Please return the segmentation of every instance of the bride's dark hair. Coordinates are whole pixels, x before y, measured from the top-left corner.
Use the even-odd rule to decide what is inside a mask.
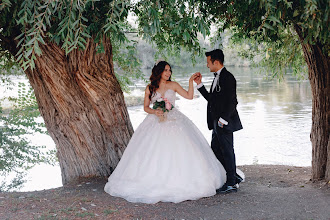
[[[152,70],[152,73],[150,77],[150,82],[149,87],[150,93],[149,98],[151,101],[151,98],[156,91],[159,87],[160,79],[161,81],[161,76],[165,69],[165,66],[168,65],[170,66],[170,70],[172,74],[172,70],[171,67],[169,63],[165,61],[161,61],[157,64],[155,64]],[[168,80],[169,81],[171,81],[171,75]]]

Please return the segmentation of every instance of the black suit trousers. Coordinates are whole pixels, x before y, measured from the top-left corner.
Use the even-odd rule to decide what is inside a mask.
[[[211,147],[218,160],[219,160],[224,167],[226,171],[227,179],[226,183],[231,186],[236,184],[236,163],[233,142],[233,132],[228,131],[218,126],[217,121],[214,121],[214,125],[212,135]]]

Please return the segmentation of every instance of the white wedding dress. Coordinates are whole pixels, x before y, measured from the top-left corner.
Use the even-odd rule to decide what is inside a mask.
[[[133,135],[121,159],[116,168],[109,178],[104,190],[112,196],[120,197],[132,202],[150,203],[165,202],[172,202],[177,203],[186,200],[195,200],[204,197],[212,196],[216,194],[216,189],[220,188],[226,181],[226,173],[222,165],[217,159],[205,138],[193,122],[175,108],[169,111],[165,122],[159,122],[157,115],[149,114],[139,126]],[[175,106],[176,93],[170,89],[166,91],[164,96]],[[158,93],[152,98],[151,103],[153,103],[162,96]]]

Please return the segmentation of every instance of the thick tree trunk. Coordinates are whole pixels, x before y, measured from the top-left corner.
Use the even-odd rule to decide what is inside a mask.
[[[305,59],[307,63],[309,71],[309,79],[313,96],[312,117],[312,123],[311,136],[310,136],[312,144],[312,180],[318,180],[325,179],[330,182],[330,141],[329,137],[330,127],[330,83],[329,58],[327,52],[321,50],[326,46],[319,43],[312,45],[304,42],[304,36],[299,26],[294,26],[299,36],[303,50]]]
[[[62,173],[62,182],[65,184],[80,177],[108,176],[118,163],[125,148],[131,137],[133,130],[124,100],[122,91],[113,71],[112,50],[110,40],[104,40],[105,53],[96,53],[96,44],[89,40],[84,51],[76,49],[66,56],[63,50],[57,44],[49,43],[41,47],[43,54],[36,60],[36,67],[32,72],[29,68],[26,73],[33,88],[38,102],[41,114],[44,119],[47,129],[56,144],[57,153]]]

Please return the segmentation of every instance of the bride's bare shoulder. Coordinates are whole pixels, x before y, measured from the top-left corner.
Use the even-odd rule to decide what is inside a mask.
[[[170,87],[168,88],[174,89],[178,87],[179,85],[179,83],[173,81],[169,81],[167,85]]]

